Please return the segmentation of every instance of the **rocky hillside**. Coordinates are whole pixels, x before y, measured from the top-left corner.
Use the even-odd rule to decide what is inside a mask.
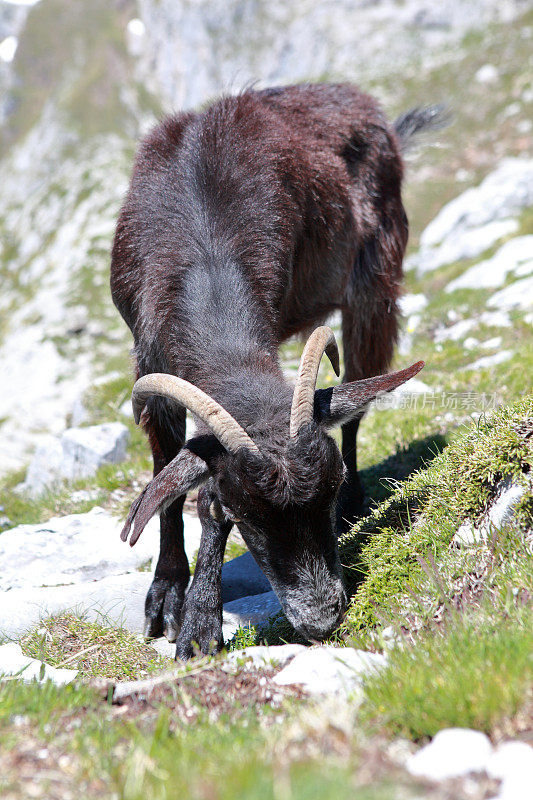
[[[391,115],[419,102],[449,101],[456,113],[456,125],[440,138],[441,150],[427,148],[412,166],[407,192],[414,238],[444,202],[484,176],[502,157],[527,153],[531,143],[531,107],[533,91],[524,67],[530,46],[531,20],[528,2],[480,0],[476,5],[458,0],[439,7],[424,1],[364,3],[359,0],[334,5],[316,0],[303,4],[232,2],[162,2],[45,0],[29,5],[0,1],[0,81],[2,88],[0,186],[1,277],[0,362],[11,387],[0,399],[0,471],[5,474],[24,467],[43,434],[58,434],[68,426],[89,419],[83,409],[84,393],[96,377],[102,381],[128,376],[128,337],[111,304],[107,287],[109,249],[115,217],[125,189],[136,138],[163,110],[200,104],[221,91],[238,89],[253,79],[263,83],[311,79],[354,79],[382,99]]]
[[[0,403],[0,733],[0,795],[8,799],[193,797],[208,800],[323,797],[529,800],[533,781],[532,631],[533,565],[533,82],[530,68],[533,8],[529,0],[452,0],[439,4],[423,0],[257,2],[253,0],[23,0],[0,0],[0,369],[4,380]],[[395,366],[424,358],[425,370],[400,390],[375,403],[360,428],[360,462],[369,512],[339,543],[351,600],[345,620],[328,644],[305,648],[282,615],[276,595],[236,534],[231,536],[222,573],[223,631],[230,654],[175,669],[169,642],[142,640],[143,604],[158,547],[158,520],[152,520],[133,551],[117,539],[127,507],[151,472],[146,441],[131,419],[130,337],[109,298],[109,253],[115,218],[126,187],[137,137],[165,110],[196,105],[257,79],[261,84],[314,79],[354,80],[379,97],[390,116],[426,102],[448,102],[454,123],[409,155],[405,196],[412,229],[402,306],[404,321]],[[193,566],[201,534],[192,496],[185,511],[186,550]],[[294,341],[282,349],[287,373],[296,369],[302,343]],[[326,386],[337,379],[324,363],[319,380]]]

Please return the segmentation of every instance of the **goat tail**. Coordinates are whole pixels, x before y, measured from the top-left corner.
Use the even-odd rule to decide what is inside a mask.
[[[438,130],[443,128],[450,124],[452,116],[448,107],[442,104],[423,107],[416,107],[406,112],[396,119],[393,126],[400,143],[402,152],[407,151],[413,144],[414,139],[421,133]]]

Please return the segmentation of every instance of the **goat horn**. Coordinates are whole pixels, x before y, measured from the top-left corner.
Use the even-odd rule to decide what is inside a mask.
[[[203,391],[194,385],[176,376],[164,373],[153,373],[139,378],[134,385],[132,395],[132,404],[135,421],[139,423],[140,416],[148,398],[155,395],[172,400],[185,407],[207,424],[221,443],[229,452],[236,453],[241,447],[259,454],[259,448],[238,422],[219,404]]]
[[[340,373],[339,354],[334,332],[327,326],[322,326],[315,329],[307,341],[301,358],[292,402],[290,422],[290,438],[295,438],[302,425],[313,420],[314,396],[319,366],[322,357],[325,351],[338,377]]]

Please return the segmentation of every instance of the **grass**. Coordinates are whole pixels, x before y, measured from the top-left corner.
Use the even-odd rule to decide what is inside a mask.
[[[416,643],[395,647],[390,653],[386,669],[372,676],[365,684],[365,701],[361,712],[363,722],[395,736],[402,736],[417,740],[432,736],[444,727],[464,727],[483,731],[492,736],[502,731],[508,736],[517,731],[527,703],[525,724],[533,723],[533,615],[531,607],[527,609],[513,609],[511,613],[495,613],[493,609],[486,609],[484,614],[457,616],[441,630],[437,629],[417,638]]]
[[[398,787],[410,788],[409,796],[416,797],[416,783],[403,775],[398,779],[393,770],[361,768],[363,755],[347,746],[338,730],[323,723],[301,726],[294,717],[292,726],[280,725],[277,720],[287,721],[286,713],[266,711],[261,721],[252,711],[241,714],[237,721],[224,717],[212,719],[205,709],[195,707],[193,725],[177,713],[172,701],[159,708],[145,706],[128,715],[126,707],[109,706],[87,688],[26,685],[13,683],[0,688],[2,707],[0,714],[0,732],[4,746],[0,755],[0,791],[6,800],[23,796],[42,797],[53,800],[69,796],[74,785],[78,795],[87,798],[121,798],[125,800],[148,798],[163,800],[181,796],[197,800],[274,800],[291,797],[307,800],[337,798],[348,791],[355,800],[391,800],[398,797]]]
[[[78,669],[80,678],[102,677],[119,680],[136,679],[143,677],[155,671],[170,667],[173,662],[160,656],[152,647],[125,629],[110,626],[105,620],[90,621],[84,616],[69,611],[45,618],[40,624],[21,639],[20,643],[25,655],[41,660],[55,667],[67,667],[71,669]]]
[[[455,531],[465,519],[480,520],[494,496],[497,484],[505,478],[510,478],[523,484],[526,490],[518,512],[517,528],[531,526],[533,493],[529,478],[533,464],[533,450],[530,432],[533,415],[533,394],[510,406],[499,409],[489,418],[482,418],[473,423],[424,469],[418,470],[402,483],[398,484],[388,499],[379,504],[348,533],[340,541],[341,558],[352,601],[337,636],[344,640],[354,636],[364,640],[381,621],[387,624],[396,617],[410,592],[419,590],[425,573],[420,559],[438,560],[445,555]],[[264,634],[269,643],[298,639],[285,617],[279,617]],[[455,567],[460,571],[466,567],[466,563]],[[435,587],[429,592],[435,596]]]

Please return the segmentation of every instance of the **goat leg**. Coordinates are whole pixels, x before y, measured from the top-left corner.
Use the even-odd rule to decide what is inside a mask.
[[[208,487],[204,486],[198,492],[198,513],[202,526],[202,534],[193,581],[185,597],[182,610],[180,631],[176,643],[176,659],[186,660],[192,657],[197,649],[204,654],[218,651],[223,647],[222,623],[221,571],[227,539],[233,523],[223,517],[221,513],[216,518],[210,514],[211,503],[219,503]]]

